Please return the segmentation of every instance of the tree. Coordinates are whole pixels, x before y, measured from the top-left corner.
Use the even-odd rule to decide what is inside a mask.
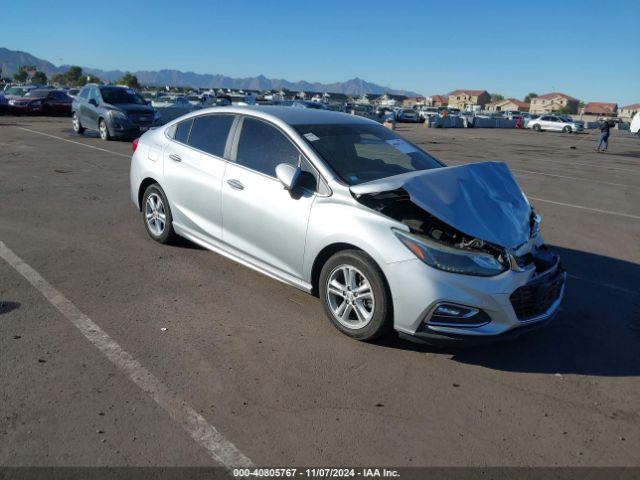
[[[125,85],[132,88],[137,89],[140,87],[138,80],[136,76],[128,72],[126,72],[117,82],[118,84]]]
[[[572,107],[568,105],[565,105],[565,106],[559,109],[554,111],[553,113],[556,113],[564,115],[572,114],[574,113]]]
[[[504,100],[504,96],[500,94],[495,93],[491,93],[490,95],[492,103],[493,102],[500,101]]]
[[[81,80],[83,76],[83,72],[81,67],[77,66],[70,66],[68,70],[64,75],[65,79],[65,82],[73,86],[77,86]]]
[[[13,74],[13,77],[15,81],[19,83],[25,83],[28,77],[28,72],[21,67],[18,71]]]
[[[531,92],[524,98],[524,103],[531,103],[531,99],[538,97],[538,94]]]
[[[46,85],[47,81],[47,77],[45,73],[41,71],[36,71],[33,76],[31,80],[31,83],[39,85]]]

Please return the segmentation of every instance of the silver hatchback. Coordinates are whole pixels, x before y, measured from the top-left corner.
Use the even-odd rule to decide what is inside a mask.
[[[557,256],[545,246],[539,233],[539,219],[504,163],[488,162],[449,167],[385,127],[364,118],[329,111],[275,107],[218,107],[191,113],[145,134],[135,143],[130,175],[132,200],[141,213],[148,235],[163,244],[181,236],[264,274],[318,296],[332,324],[342,332],[358,340],[371,340],[393,329],[411,339],[431,343],[465,344],[512,337],[548,322],[558,312],[564,291],[565,275]]]

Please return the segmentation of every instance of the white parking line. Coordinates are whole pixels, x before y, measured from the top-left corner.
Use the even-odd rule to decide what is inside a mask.
[[[579,177],[541,172],[535,171],[526,170],[515,167],[510,166],[509,168],[514,172],[518,173],[529,174],[553,177],[561,178],[588,183],[595,183],[602,184],[619,187],[632,188],[639,188],[634,185],[617,183]],[[450,163],[462,165],[470,162],[449,161],[445,163]]]
[[[637,186],[604,181],[571,176],[555,174],[533,171],[520,169],[516,167],[511,169],[515,172],[521,172],[545,176],[561,178],[590,183],[595,183],[628,188],[638,188]]]
[[[596,285],[600,287],[606,288],[618,291],[627,295],[640,295],[640,292],[631,290],[612,284],[604,282],[601,282],[589,279],[571,274],[567,274],[568,277],[581,281],[589,283]]]
[[[528,198],[538,201],[567,207],[579,209],[612,215],[614,215],[633,219],[640,220],[640,216],[607,210],[601,209],[592,208],[579,205],[547,200],[533,196],[527,195]]]
[[[567,166],[584,166],[596,168],[602,168],[606,170],[612,170],[625,172],[632,173],[640,175],[640,168],[636,170],[617,167],[614,167],[607,164],[596,164],[583,162],[579,162],[561,161],[556,159],[552,160],[537,158],[531,162],[544,162],[551,163],[557,165],[561,168],[566,165]],[[526,160],[514,159],[513,162],[526,162]]]
[[[59,291],[49,283],[37,272],[0,241],[0,256],[34,287],[56,308],[105,356],[121,371],[125,374],[160,406],[200,445],[206,449],[212,458],[226,467],[249,467],[253,465],[250,459],[243,454],[201,415],[175,394],[125,350]]]
[[[33,133],[53,138],[67,142],[83,146],[89,148],[108,153],[116,155],[130,159],[132,156],[124,154],[101,148],[90,145],[84,143],[71,140],[67,139],[57,136],[45,133],[23,127],[15,126],[13,127],[16,128]]]

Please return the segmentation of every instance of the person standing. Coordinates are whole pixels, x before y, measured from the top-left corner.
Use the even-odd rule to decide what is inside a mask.
[[[601,134],[600,132],[599,142],[596,151],[599,152],[606,152],[608,147],[608,141],[610,133],[610,125],[609,120],[605,120],[600,127]]]

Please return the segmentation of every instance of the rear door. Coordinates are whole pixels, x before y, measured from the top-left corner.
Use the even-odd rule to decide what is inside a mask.
[[[230,130],[236,117],[230,114],[210,114],[193,117],[178,124],[174,130],[169,132],[172,137],[164,152],[164,187],[172,209],[173,221],[187,232],[205,240],[220,240],[222,236],[222,221],[221,188],[224,173],[227,163],[225,155]]]
[[[280,273],[302,279],[302,268],[308,220],[318,185],[318,174],[285,133],[271,123],[253,117],[244,117],[232,157],[236,161],[228,163],[223,184],[223,241]],[[301,186],[292,192],[287,191],[276,177],[275,168],[280,163],[300,165],[303,172],[300,178]]]

